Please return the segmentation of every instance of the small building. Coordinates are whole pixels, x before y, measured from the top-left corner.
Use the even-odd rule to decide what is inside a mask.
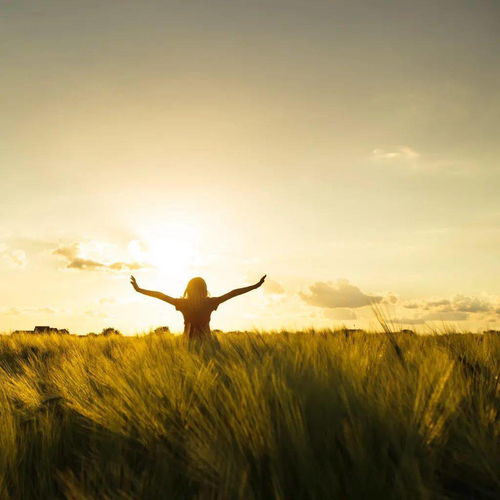
[[[49,326],[35,326],[33,332],[33,333],[38,334],[42,334],[51,333],[54,329]]]

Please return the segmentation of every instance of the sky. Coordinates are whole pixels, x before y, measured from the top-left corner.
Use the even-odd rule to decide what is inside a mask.
[[[163,325],[182,332],[182,316],[169,305],[135,293],[128,282],[133,273],[140,286],[180,297],[189,278],[202,275],[214,297],[269,275],[263,288],[228,302],[212,315],[212,329],[370,328],[375,325],[372,309],[374,303],[402,327],[424,332],[447,326],[473,331],[500,328],[500,63],[500,3],[495,0],[344,1],[326,0],[70,0],[0,0],[0,113],[0,332],[49,325],[82,334],[112,326],[130,335]]]

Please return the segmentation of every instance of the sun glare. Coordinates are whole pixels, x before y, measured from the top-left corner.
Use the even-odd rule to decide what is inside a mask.
[[[201,254],[199,249],[200,243],[200,230],[193,225],[185,223],[177,223],[159,228],[151,228],[141,231],[139,238],[129,243],[129,254],[136,260],[153,266],[158,277],[166,280],[173,289],[172,293],[177,289],[181,290],[193,272],[193,268],[202,263]]]

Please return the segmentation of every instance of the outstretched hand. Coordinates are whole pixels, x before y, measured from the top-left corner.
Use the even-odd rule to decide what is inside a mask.
[[[140,289],[138,285],[134,276],[132,274],[130,277],[130,282],[133,287],[136,291],[139,291]]]
[[[260,287],[264,282],[266,278],[267,275],[264,275],[259,281],[257,285]]]

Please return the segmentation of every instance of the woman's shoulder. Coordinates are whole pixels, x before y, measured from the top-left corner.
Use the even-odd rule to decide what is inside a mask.
[[[187,299],[185,298],[176,298],[175,301],[175,307],[177,310],[181,310],[186,304],[187,303]]]
[[[220,298],[218,297],[208,297],[209,304],[211,308],[216,309],[220,303]]]

